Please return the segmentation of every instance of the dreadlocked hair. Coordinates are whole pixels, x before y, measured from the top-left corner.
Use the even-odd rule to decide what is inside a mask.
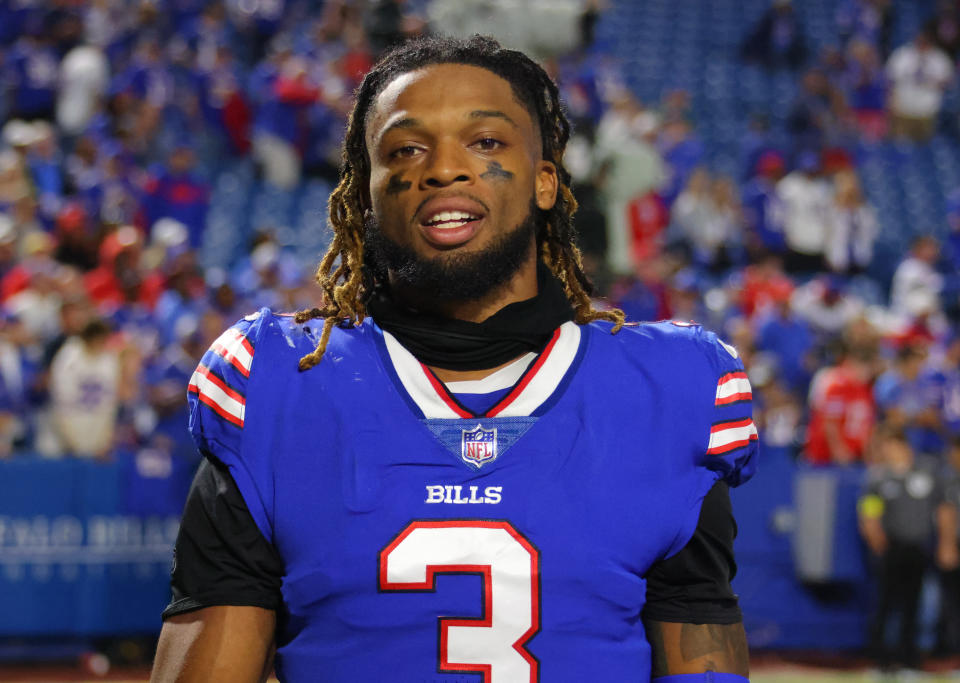
[[[467,39],[429,37],[406,42],[387,53],[365,77],[356,92],[355,104],[350,115],[343,148],[339,183],[330,196],[328,207],[333,239],[314,275],[323,292],[323,306],[297,312],[295,321],[302,324],[312,319],[323,318],[323,327],[316,350],[300,359],[300,370],[310,369],[321,361],[334,325],[357,325],[366,315],[365,304],[384,275],[365,263],[365,213],[369,206],[370,163],[365,143],[367,117],[375,99],[385,87],[400,75],[435,64],[463,64],[484,68],[509,82],[516,97],[534,117],[540,132],[543,158],[555,165],[560,183],[557,200],[552,208],[543,212],[537,237],[540,257],[560,281],[574,309],[574,321],[581,325],[598,319],[613,322],[612,332],[617,333],[624,323],[624,313],[619,310],[596,310],[591,303],[592,284],[583,270],[580,251],[575,244],[576,233],[573,218],[577,203],[571,190],[571,176],[563,164],[563,155],[570,133],[570,126],[562,107],[557,86],[540,66],[521,52],[505,49],[495,40],[477,35]]]

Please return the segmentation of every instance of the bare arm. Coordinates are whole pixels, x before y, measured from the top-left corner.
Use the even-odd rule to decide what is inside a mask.
[[[272,668],[275,621],[275,612],[257,607],[219,606],[210,607],[169,618],[162,628],[150,683],[259,683],[266,680]]]
[[[749,676],[749,656],[746,638],[742,623],[725,625],[717,624],[696,624],[647,621],[645,625],[647,637],[651,645],[652,655],[652,678],[671,675],[711,672],[736,674],[745,677]]]

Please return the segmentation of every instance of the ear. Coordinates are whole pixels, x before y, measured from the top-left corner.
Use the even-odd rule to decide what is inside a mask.
[[[556,166],[552,162],[545,160],[540,160],[537,164],[537,168],[535,180],[535,200],[538,207],[543,210],[548,210],[552,208],[556,202],[559,182]]]

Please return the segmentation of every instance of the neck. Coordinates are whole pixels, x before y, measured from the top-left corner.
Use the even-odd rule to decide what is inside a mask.
[[[445,301],[439,302],[427,292],[396,290],[397,296],[412,308],[431,311],[448,318],[480,323],[510,304],[535,297],[538,293],[536,267],[536,262],[523,266],[512,279],[482,299],[469,301]],[[523,354],[492,368],[477,370],[453,370],[429,366],[443,383],[451,382],[481,380],[513,362]]]

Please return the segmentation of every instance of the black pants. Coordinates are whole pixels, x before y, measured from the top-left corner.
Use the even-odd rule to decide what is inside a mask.
[[[924,574],[930,563],[929,553],[923,548],[891,542],[887,551],[880,560],[878,580],[878,598],[876,612],[871,624],[870,643],[874,658],[883,669],[895,664],[910,668],[918,668],[920,661],[917,640],[918,609]],[[894,614],[899,615],[899,632],[896,645],[890,648],[884,638],[888,623]]]
[[[938,640],[937,649],[943,654],[955,655],[960,654],[960,568],[941,572],[940,577],[941,594],[940,609],[938,621]]]

